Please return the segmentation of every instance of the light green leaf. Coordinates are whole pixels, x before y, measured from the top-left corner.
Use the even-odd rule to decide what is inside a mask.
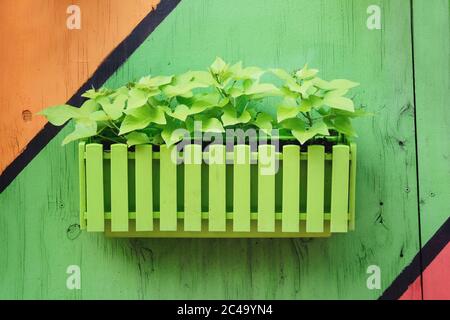
[[[198,87],[198,84],[190,82],[185,82],[187,83],[182,83],[175,85],[169,85],[165,87],[164,87],[163,91],[165,95],[170,98],[172,97],[179,96],[187,98],[189,98],[193,96],[192,90]]]
[[[128,97],[129,91],[129,90],[127,86],[123,86],[117,89],[108,96],[113,99],[114,99],[121,95],[126,95],[124,96]]]
[[[300,128],[292,129],[292,133],[295,138],[302,144],[303,144],[312,138],[317,135],[322,135],[326,136],[330,134],[329,133],[327,125],[322,121],[317,121],[311,127],[307,128]]]
[[[185,72],[185,73],[177,75],[174,77],[172,85],[176,86],[177,85],[184,84],[189,82],[193,79],[194,75],[194,72],[190,71]]]
[[[221,118],[222,122],[224,126],[229,126],[241,123],[246,123],[250,121],[251,120],[251,116],[249,112],[245,110],[242,113],[238,118],[237,113],[235,109],[231,106],[228,106],[223,109],[225,111],[224,112]]]
[[[349,136],[357,137],[357,135],[353,127],[349,118],[342,116],[338,116],[334,119],[333,123],[334,127],[337,131],[346,135]]]
[[[106,113],[112,120],[116,120],[120,118],[122,116],[126,101],[128,100],[128,97],[124,95],[118,95],[114,101],[115,102],[111,102],[109,98],[105,97],[98,99],[99,104],[103,107],[102,108]]]
[[[313,86],[314,86],[314,81],[312,80],[307,80],[303,82],[303,83],[300,87],[299,93],[300,92],[302,96],[302,98],[307,99],[311,93],[313,93],[316,91],[311,91],[311,89],[313,89],[315,90]]]
[[[242,69],[235,73],[234,78],[234,79],[239,80],[244,80],[251,79],[258,80],[264,73],[265,72],[261,69],[257,67],[248,67],[243,69]]]
[[[215,80],[214,79],[210,73],[206,71],[193,71],[192,73],[193,77],[192,81],[200,86],[209,86],[215,84]]]
[[[287,98],[292,98],[296,99],[301,97],[299,93],[295,92],[290,89],[285,85],[280,88],[281,95]]]
[[[299,111],[299,109],[296,100],[293,98],[287,97],[278,105],[277,110],[277,120],[279,123],[285,120],[290,118],[294,118],[298,115]]]
[[[354,111],[354,105],[353,101],[347,98],[343,97],[337,97],[333,96],[328,98],[324,98],[323,102],[324,104],[329,106],[332,108],[339,109],[352,112]]]
[[[172,82],[173,76],[157,76],[155,77],[148,76],[141,78],[138,83],[138,84],[151,88],[159,87],[165,85],[166,85]]]
[[[231,87],[233,88],[230,88],[228,92],[227,92],[229,96],[233,97],[231,98],[236,98],[242,96],[244,93],[244,89],[236,87]]]
[[[207,93],[209,94],[198,95],[192,105],[193,108],[208,108],[212,107],[221,106],[220,107],[227,103],[228,103],[228,98],[227,101],[221,101],[223,100],[219,94],[217,93]]]
[[[170,111],[168,112],[166,111],[167,114],[172,117],[180,120],[184,122],[186,119],[191,113],[190,114],[190,110],[186,105],[180,104],[182,105],[177,105],[174,111]]]
[[[228,67],[226,63],[219,57],[216,58],[216,59],[210,67],[211,71],[215,74],[219,74],[225,71],[227,68]]]
[[[294,118],[298,115],[299,111],[298,107],[291,107],[279,106],[277,110],[277,120],[279,123],[287,119]]]
[[[319,97],[313,95],[308,98],[301,101],[299,110],[302,112],[307,112],[311,111],[312,108],[318,108],[322,106],[323,104],[323,99]]]
[[[96,99],[96,98],[108,95],[111,91],[105,88],[101,88],[98,90],[92,89],[88,90],[80,96],[91,99]]]
[[[169,125],[165,126],[162,132],[161,131],[161,136],[168,147],[182,140],[186,137],[189,137],[189,133],[186,129],[178,127],[171,123]]]
[[[272,130],[272,121],[273,121],[272,117],[268,114],[263,113],[259,113],[255,121],[254,122],[255,125],[267,134],[270,135]]]
[[[89,119],[96,121],[107,121],[111,118],[102,110],[99,110],[94,112],[89,115]]]
[[[204,132],[221,133],[225,131],[223,127],[221,122],[218,119],[214,118],[204,118],[202,121],[202,131]]]
[[[280,79],[290,83],[296,83],[296,82],[293,76],[291,75],[283,69],[270,69],[271,72],[276,75]]]
[[[306,64],[302,69],[296,72],[296,76],[301,79],[310,79],[314,77],[318,72],[318,70],[316,69],[308,69],[308,67]]]
[[[280,124],[283,128],[291,130],[305,130],[306,126],[305,122],[301,119],[297,118],[292,118],[282,121]]]
[[[165,118],[163,109],[159,107],[151,107],[145,104],[145,106],[129,110],[126,110],[126,115],[120,127],[119,135],[125,134],[129,132],[142,129],[146,127],[151,123],[166,124],[166,120]]]
[[[295,82],[286,82],[285,85],[290,91],[298,93],[302,93],[304,90],[304,88]]]
[[[128,146],[130,147],[136,145],[146,144],[150,143],[150,139],[149,138],[145,133],[139,132],[131,132],[130,134],[126,135],[127,143]]]
[[[324,99],[329,98],[340,97],[345,95],[348,91],[348,89],[337,89],[329,91],[324,94]]]
[[[332,89],[330,82],[327,81],[320,78],[314,78],[314,86],[316,86],[316,87],[324,90],[328,90]]]
[[[121,124],[120,129],[119,135],[122,135],[128,133],[132,131],[143,129],[149,125],[151,121],[147,118],[149,117],[144,118],[140,118],[130,115],[126,115]]]
[[[84,118],[76,121],[75,125],[75,129],[73,132],[66,136],[61,145],[65,145],[70,142],[81,139],[86,138],[93,136],[97,134],[97,122],[93,120],[85,119]]]
[[[136,88],[132,88],[129,93],[130,97],[128,98],[127,109],[132,109],[141,107],[146,104],[149,96],[148,95],[144,90]]]
[[[329,81],[329,89],[327,90],[336,89],[350,89],[354,87],[359,86],[359,83],[353,82],[349,80],[343,79],[338,79],[334,80],[333,79],[330,83]]]
[[[280,94],[280,92],[278,88],[272,84],[266,83],[253,83],[249,88],[245,90],[245,94],[248,95],[258,95],[258,97],[271,96]]]
[[[87,100],[81,105],[80,110],[82,114],[86,117],[87,116],[91,113],[96,111],[100,109],[100,105],[99,104],[96,100],[90,99],[88,100]]]
[[[83,114],[80,109],[69,105],[58,105],[60,106],[49,107],[37,113],[44,116],[45,116],[50,123],[57,126],[61,126],[62,125],[69,120],[73,118],[79,118],[83,116]]]

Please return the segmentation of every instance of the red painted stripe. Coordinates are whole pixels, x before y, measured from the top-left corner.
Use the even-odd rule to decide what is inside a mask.
[[[423,294],[425,300],[450,300],[450,242],[445,247],[439,254],[424,271],[422,276],[423,278]]]

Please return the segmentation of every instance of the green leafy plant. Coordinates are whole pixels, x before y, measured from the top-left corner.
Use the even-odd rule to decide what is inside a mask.
[[[344,95],[358,83],[342,79],[327,81],[317,77],[318,70],[305,67],[292,73],[279,69],[264,70],[257,67],[244,67],[241,62],[230,65],[218,57],[206,71],[189,71],[180,75],[162,76],[147,76],[114,90],[104,88],[89,90],[82,95],[87,99],[80,107],[61,105],[48,108],[40,112],[54,125],[60,126],[70,120],[75,122],[75,130],[64,138],[63,144],[78,140],[102,143],[126,143],[130,146],[142,144],[163,144],[172,145],[184,138],[176,129],[184,129],[194,134],[194,121],[201,121],[203,132],[224,133],[226,128],[259,129],[270,135],[273,129],[278,129],[281,134],[280,139],[298,141],[301,145],[315,143],[320,139],[334,143],[344,142],[357,135],[351,123],[353,118],[368,115],[363,109],[355,110],[353,101]],[[269,80],[263,81],[266,76]]]

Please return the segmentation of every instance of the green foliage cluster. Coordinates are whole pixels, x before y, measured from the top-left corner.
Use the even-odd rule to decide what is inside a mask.
[[[318,70],[305,67],[292,73],[279,69],[264,70],[257,67],[243,67],[241,62],[231,65],[218,58],[206,71],[189,71],[180,75],[168,76],[148,76],[114,90],[104,88],[87,90],[82,96],[88,99],[79,107],[64,105],[47,108],[40,112],[54,125],[59,126],[70,120],[75,121],[75,130],[64,138],[63,145],[79,139],[102,143],[126,143],[130,146],[141,144],[162,144],[173,145],[183,138],[176,129],[184,129],[193,134],[195,121],[201,121],[203,132],[223,133],[228,128],[239,128],[245,130],[251,128],[260,129],[270,135],[272,129],[278,129],[283,140],[298,140],[300,144],[313,143],[316,138],[340,142],[356,135],[351,123],[352,118],[367,114],[361,109],[355,110],[353,101],[345,96],[357,83],[342,79],[327,81],[317,77]],[[274,108],[262,108],[261,100],[267,100],[265,104]],[[262,81],[266,74],[269,80]]]

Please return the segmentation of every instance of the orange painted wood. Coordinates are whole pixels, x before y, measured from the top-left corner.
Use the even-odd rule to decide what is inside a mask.
[[[2,116],[0,120],[0,173],[6,168],[45,124],[45,118],[33,115],[44,107],[63,103],[69,99],[93,73],[103,60],[133,29],[159,2],[159,0],[76,0],[1,0],[0,5],[0,42],[2,47],[0,51],[0,109]],[[81,11],[81,30],[69,30],[66,25],[68,5],[77,4]]]

